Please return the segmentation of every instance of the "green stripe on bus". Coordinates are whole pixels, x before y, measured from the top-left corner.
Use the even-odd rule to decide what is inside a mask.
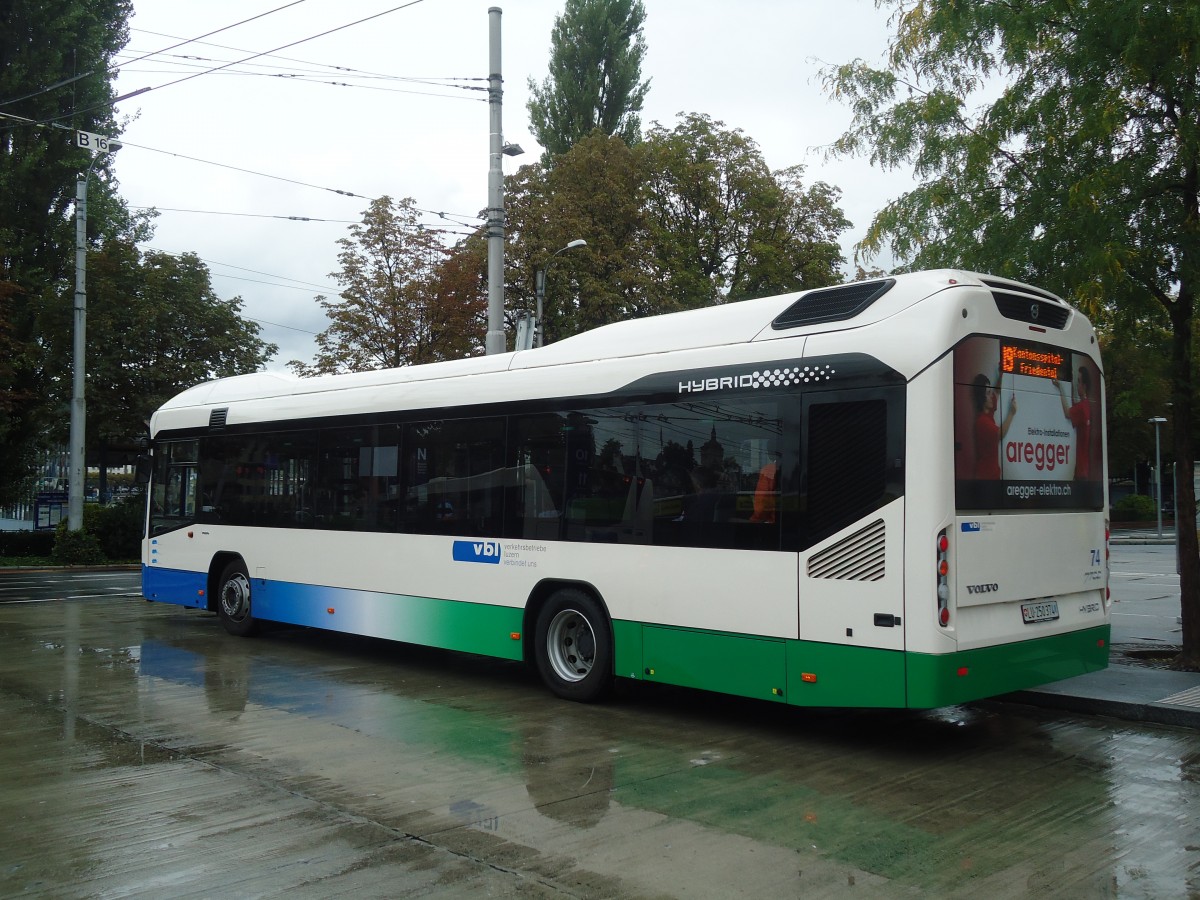
[[[876,707],[896,708],[905,706],[905,654],[901,651],[803,641],[788,641],[788,703],[799,706]]]
[[[952,705],[1029,688],[1104,668],[1108,662],[1110,626],[956,653],[937,655],[796,640],[788,640],[652,625],[616,620],[613,625],[616,644],[614,672],[620,676],[813,707],[931,708]]]
[[[642,631],[642,677],[647,680],[774,701],[784,701],[786,692],[786,643],[783,639],[761,638],[694,630],[646,625]]]
[[[909,707],[932,708],[1021,690],[1103,669],[1108,665],[1111,626],[1104,625],[1080,631],[944,655],[908,654]]]

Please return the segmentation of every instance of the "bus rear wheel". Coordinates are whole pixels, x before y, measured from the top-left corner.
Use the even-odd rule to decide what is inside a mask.
[[[219,580],[217,596],[217,612],[223,627],[231,634],[237,636],[250,636],[256,632],[258,623],[252,614],[251,585],[245,562],[239,559],[231,562],[225,567]]]
[[[542,680],[553,693],[562,698],[584,702],[591,702],[602,698],[611,688],[613,649],[607,617],[600,603],[584,591],[572,588],[556,591],[538,614],[535,630],[535,655],[537,667]]]

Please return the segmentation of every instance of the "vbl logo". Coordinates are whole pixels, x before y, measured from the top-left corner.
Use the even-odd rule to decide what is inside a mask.
[[[453,561],[498,564],[501,558],[501,547],[498,541],[454,541],[453,546]]]

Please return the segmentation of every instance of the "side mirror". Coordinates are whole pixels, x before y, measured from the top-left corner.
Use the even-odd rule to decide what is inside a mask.
[[[150,482],[153,469],[153,458],[145,455],[140,455],[136,458],[135,465],[135,482],[140,485],[145,485]]]

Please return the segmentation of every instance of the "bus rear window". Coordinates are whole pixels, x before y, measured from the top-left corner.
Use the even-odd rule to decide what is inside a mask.
[[[1044,509],[1101,509],[1103,504],[1102,436],[1104,427],[1100,370],[1090,357],[1046,344],[995,337],[971,336],[954,349],[954,431],[956,506],[961,510]]]

